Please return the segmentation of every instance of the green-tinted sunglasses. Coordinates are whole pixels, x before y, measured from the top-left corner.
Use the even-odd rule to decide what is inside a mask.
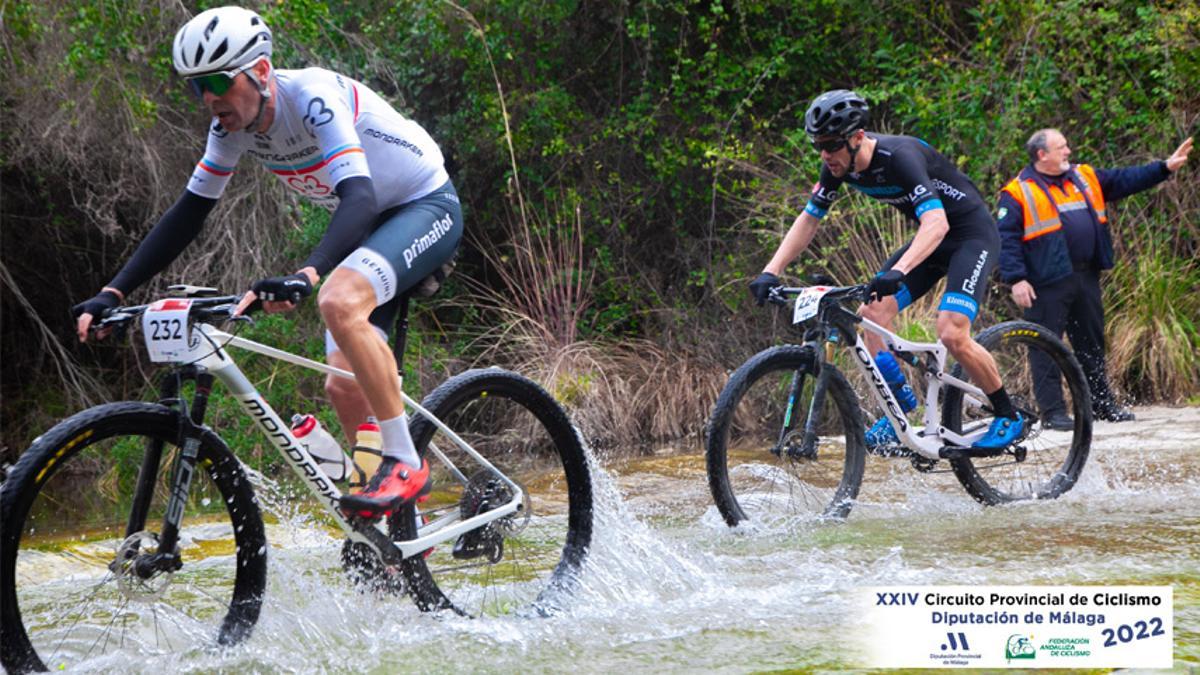
[[[237,76],[256,65],[256,61],[235,70],[211,73],[192,77],[186,80],[189,87],[196,97],[202,99],[204,91],[209,91],[218,96],[223,96],[232,87]]]

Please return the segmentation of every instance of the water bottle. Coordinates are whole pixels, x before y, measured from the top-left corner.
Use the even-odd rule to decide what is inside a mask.
[[[886,381],[896,397],[903,411],[907,413],[914,409],[917,405],[917,399],[915,393],[907,383],[904,375],[899,364],[891,353],[886,351],[881,351],[875,356],[875,361]]]
[[[356,432],[356,441],[352,453],[353,476],[350,482],[351,493],[359,493],[376,472],[382,460],[382,438],[379,426],[371,418],[366,423],[359,425]]]
[[[335,482],[341,482],[348,478],[353,468],[351,461],[343,452],[338,443],[320,423],[315,416],[295,414],[292,419],[292,432],[326,475]]]

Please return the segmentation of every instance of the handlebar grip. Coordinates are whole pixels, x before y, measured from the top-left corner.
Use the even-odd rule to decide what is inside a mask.
[[[254,301],[244,309],[241,315],[249,317],[251,314],[259,312],[263,310],[263,300],[257,297]]]

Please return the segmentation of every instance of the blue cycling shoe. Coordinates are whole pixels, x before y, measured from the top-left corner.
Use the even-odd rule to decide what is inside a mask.
[[[1025,425],[1025,420],[1017,412],[1015,418],[995,417],[986,434],[972,445],[973,448],[991,450],[1002,449],[1017,441],[1021,438]]]
[[[887,416],[879,418],[870,429],[865,433],[866,446],[869,451],[877,450],[883,447],[891,446],[900,444],[899,439],[894,430]]]

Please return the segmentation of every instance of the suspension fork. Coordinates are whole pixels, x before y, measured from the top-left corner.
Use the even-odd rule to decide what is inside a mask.
[[[853,335],[852,325],[846,321],[835,319],[829,327],[823,342],[819,339],[809,343],[812,347],[814,368],[817,372],[801,443],[798,450],[789,449],[788,454],[790,458],[816,460],[817,450],[819,416],[823,408],[832,372],[829,362],[833,359],[834,346],[840,341],[839,335]],[[789,414],[792,409],[789,402]]]
[[[830,368],[826,367],[819,361],[815,361],[819,369],[815,380],[813,394],[809,407],[800,449],[796,451],[789,450],[789,456],[799,459],[816,459],[817,427],[820,413],[823,407],[830,376]]]
[[[781,455],[788,436],[792,428],[792,419],[796,404],[803,389],[807,376],[802,369],[797,369],[793,374],[784,418],[777,442],[772,449],[772,453],[777,456]],[[788,455],[791,456],[791,450]]]
[[[180,449],[172,469],[167,506],[159,536],[157,553],[139,558],[135,565],[136,574],[146,578],[161,570],[174,571],[182,566],[177,550],[180,527],[192,480],[195,475],[208,399],[214,380],[213,375],[200,369],[189,368],[172,378],[173,384],[164,384],[163,391],[173,393],[168,399],[179,405],[179,386],[183,379],[195,380],[195,391],[188,416],[181,416],[177,439]],[[135,510],[131,515],[129,527],[135,526],[134,515],[138,516],[137,523],[144,523],[148,515],[148,510],[160,464],[163,445],[162,441],[153,441],[148,448],[138,480]]]
[[[796,450],[793,446],[788,446],[787,454],[790,459],[815,458],[816,431],[817,423],[816,417],[822,408],[828,385],[828,375],[822,359],[817,356],[817,342],[808,342],[813,349],[813,367],[815,371],[813,395],[809,403],[800,450]],[[793,374],[784,420],[777,443],[772,450],[776,456],[782,455],[787,437],[792,430],[793,415],[799,402],[808,376],[803,368],[796,370]],[[826,351],[832,348],[832,344],[826,344]]]
[[[158,476],[164,443],[161,439],[152,438],[146,440],[142,463],[139,471],[125,534],[128,537],[144,529]],[[178,397],[182,381],[195,375],[178,370],[173,370],[163,376],[160,386],[159,403],[180,409]]]

